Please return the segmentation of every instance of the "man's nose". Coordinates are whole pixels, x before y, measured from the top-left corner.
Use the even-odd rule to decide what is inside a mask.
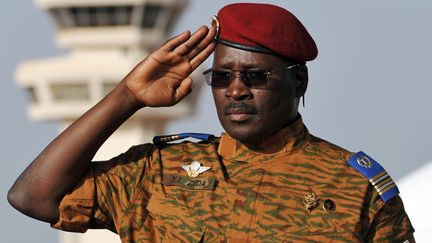
[[[231,77],[231,81],[227,88],[226,92],[226,96],[228,99],[239,100],[246,100],[251,98],[252,94],[250,90],[246,85],[243,80],[244,77],[242,77],[241,73],[233,73],[233,76]]]

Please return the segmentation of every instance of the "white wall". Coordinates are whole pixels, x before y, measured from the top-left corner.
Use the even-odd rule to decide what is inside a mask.
[[[417,242],[421,243],[432,242],[432,222],[431,224],[432,216],[431,204],[432,202],[432,191],[431,187],[432,183],[432,160],[430,162],[418,168],[402,178],[397,182],[405,208],[416,231],[414,235]]]

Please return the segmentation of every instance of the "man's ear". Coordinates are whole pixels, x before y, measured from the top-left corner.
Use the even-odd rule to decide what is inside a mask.
[[[296,97],[298,98],[302,97],[305,93],[307,89],[308,83],[308,70],[306,66],[302,66],[300,67],[299,67],[297,72],[296,74],[297,80],[295,89],[296,93]]]

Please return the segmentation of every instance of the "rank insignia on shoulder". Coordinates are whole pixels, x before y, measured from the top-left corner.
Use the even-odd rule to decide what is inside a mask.
[[[181,133],[172,135],[167,135],[155,136],[153,139],[153,143],[158,144],[175,141],[182,139],[189,138],[189,137],[204,141],[208,141],[211,139],[215,138],[215,136],[210,134],[198,133]]]
[[[381,165],[366,154],[361,151],[352,156],[347,162],[351,166],[368,178],[369,182],[373,185],[381,197],[384,202],[386,202],[393,197],[399,194],[399,191],[396,185],[390,176]]]

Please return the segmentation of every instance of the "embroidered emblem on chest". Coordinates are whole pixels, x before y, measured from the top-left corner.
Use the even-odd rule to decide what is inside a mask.
[[[210,167],[201,166],[200,162],[196,161],[194,161],[189,165],[182,165],[182,168],[186,171],[188,176],[192,179],[196,178],[198,175],[210,169]]]

